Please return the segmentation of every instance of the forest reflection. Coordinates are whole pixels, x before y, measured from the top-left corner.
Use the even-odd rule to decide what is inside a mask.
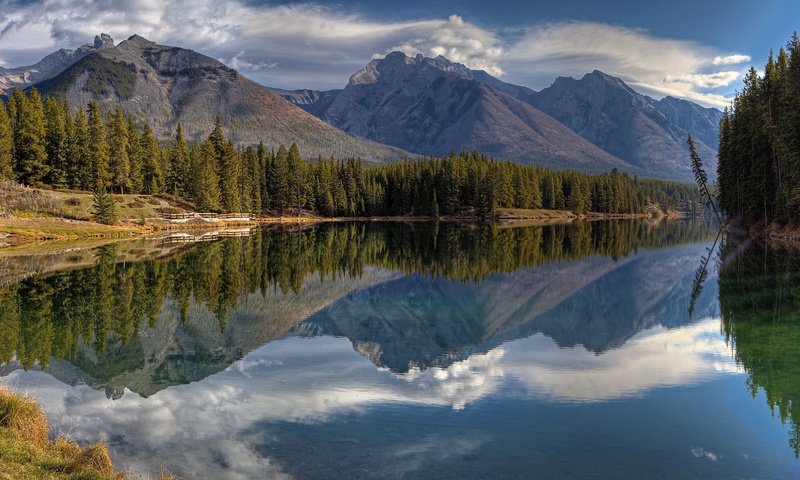
[[[748,374],[748,387],[754,397],[763,389],[770,409],[779,415],[781,421],[789,426],[789,444],[796,456],[800,456],[800,251],[797,247],[778,243],[741,242],[730,240],[722,246],[720,255],[723,260],[719,275],[719,298],[722,315],[722,328],[728,342],[734,349],[737,361]]]
[[[0,287],[0,365],[15,359],[26,369],[36,365],[46,369],[51,358],[75,360],[88,348],[98,353],[134,342],[144,324],[155,328],[164,303],[169,299],[177,303],[181,321],[186,325],[190,306],[194,301],[213,313],[224,333],[229,313],[241,296],[275,289],[287,295],[299,294],[305,278],[315,275],[327,282],[343,278],[360,278],[369,267],[445,278],[455,281],[477,282],[493,274],[594,255],[618,258],[644,248],[657,248],[712,239],[717,227],[697,221],[666,221],[653,224],[637,219],[512,228],[434,224],[362,223],[346,224],[327,224],[305,229],[273,228],[260,230],[249,236],[193,245],[167,257],[133,262],[121,262],[117,244],[107,245],[94,250],[94,266],[36,276]],[[125,353],[122,358],[109,358],[106,366],[113,371],[125,371],[142,356],[134,347],[111,350]],[[102,365],[94,365],[95,376],[107,377],[114,372],[98,372]]]

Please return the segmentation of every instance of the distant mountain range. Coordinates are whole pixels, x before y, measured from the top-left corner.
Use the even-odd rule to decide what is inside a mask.
[[[671,97],[657,100],[635,92],[620,79],[595,71],[578,80],[562,77],[540,92],[501,81],[483,71],[473,70],[444,58],[409,57],[397,51],[372,61],[353,75],[344,89],[327,91],[270,89],[250,80],[216,60],[188,49],[159,45],[135,35],[115,46],[110,36],[102,35],[76,50],[59,50],[31,66],[0,70],[0,95],[34,85],[45,94],[65,94],[76,106],[94,100],[106,105],[119,105],[136,117],[148,120],[159,137],[169,138],[180,121],[191,139],[200,139],[209,133],[218,114],[235,142],[241,143],[298,144],[305,156],[356,156],[375,161],[389,161],[415,155],[443,155],[455,151],[475,149],[498,158],[548,167],[598,173],[614,168],[641,176],[690,181],[692,177],[685,141],[690,132],[697,140],[698,151],[710,166],[715,162],[720,111]]]
[[[344,131],[420,154],[440,155],[464,148],[479,150],[495,156],[520,162],[587,171],[605,171],[615,167],[633,174],[683,180],[692,179],[685,138],[691,133],[697,139],[698,153],[712,165],[716,156],[718,126],[722,112],[672,97],[656,100],[636,92],[620,79],[595,71],[578,80],[562,76],[541,92],[504,82],[483,71],[472,70],[443,58],[410,57],[394,51],[382,59],[374,60],[353,75],[345,89],[320,92],[311,90],[275,90],[295,104]]]

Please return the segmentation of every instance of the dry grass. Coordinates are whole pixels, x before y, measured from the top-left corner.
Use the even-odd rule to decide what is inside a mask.
[[[22,218],[39,217],[54,217],[77,220],[91,220],[92,193],[70,190],[56,190],[40,189],[22,186],[14,182],[0,182],[0,215],[7,214]],[[116,203],[120,219],[138,219],[142,217],[157,217],[160,211],[167,210],[174,213],[192,210],[190,205],[171,196],[127,195],[112,194]]]
[[[61,435],[51,442],[46,417],[38,404],[29,396],[11,392],[0,387],[0,480],[124,480],[135,478],[123,473],[115,472],[105,443],[96,443],[86,447],[82,447]],[[162,471],[161,480],[179,480],[177,476]]]
[[[541,219],[545,220],[554,219],[565,219],[578,217],[573,213],[568,211],[540,209],[520,209],[502,208],[497,211],[498,218],[503,219]]]

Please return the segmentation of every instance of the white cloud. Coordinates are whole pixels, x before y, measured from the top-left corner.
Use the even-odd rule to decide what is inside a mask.
[[[751,57],[748,55],[735,54],[737,55],[721,56],[717,56],[713,59],[712,63],[716,66],[727,65],[733,65],[751,61]]]
[[[198,382],[170,387],[145,399],[130,391],[117,400],[108,400],[103,392],[81,385],[72,388],[43,373],[14,371],[3,382],[21,390],[30,390],[41,402],[56,431],[69,431],[76,441],[108,440],[117,465],[142,473],[151,473],[162,465],[189,478],[289,478],[282,464],[266,454],[271,444],[283,441],[274,430],[281,424],[311,425],[336,422],[348,415],[366,413],[371,408],[389,405],[420,405],[460,410],[496,393],[559,402],[591,403],[644,395],[657,388],[692,385],[732,374],[742,374],[719,330],[719,318],[669,330],[660,327],[638,334],[621,347],[598,355],[581,347],[563,348],[541,334],[513,341],[484,353],[478,353],[444,368],[414,369],[403,375],[379,369],[355,351],[347,338],[320,337],[283,339],[269,343],[223,371]],[[419,450],[419,446],[401,447],[406,430],[388,430],[379,443],[389,443],[391,455],[380,460],[378,467],[393,471],[419,468],[419,455],[451,455],[476,450],[486,436],[448,439],[451,448]],[[51,369],[66,366],[66,362],[54,361]],[[319,439],[329,448],[328,438]]]
[[[34,62],[56,47],[73,48],[104,31],[119,41],[135,33],[163,44],[185,46],[218,58],[264,84],[285,88],[342,88],[351,74],[363,67],[371,58],[394,50],[429,56],[443,55],[474,69],[483,69],[508,81],[539,89],[549,85],[557,75],[579,76],[596,69],[615,75],[651,94],[670,94],[718,107],[729,103],[730,72],[715,71],[714,67],[748,61],[750,57],[740,54],[721,56],[713,49],[695,42],[656,37],[640,30],[598,23],[572,21],[534,25],[518,29],[488,29],[455,14],[447,18],[424,18],[406,21],[383,21],[365,17],[341,7],[328,7],[310,3],[279,5],[253,5],[241,0],[151,0],[136,2],[96,2],[89,0],[48,0],[26,3],[0,0],[0,48],[6,61],[17,65]]]
[[[501,59],[503,50],[500,46],[500,41],[490,32],[467,22],[461,17],[457,15],[451,15],[446,22],[441,23],[426,35],[408,39],[401,44],[395,45],[384,50],[384,54],[394,51],[401,51],[410,56],[420,53],[426,56],[436,57],[441,55],[454,62],[462,63],[473,69],[485,70],[494,75],[503,75],[503,70],[497,65],[497,61]],[[383,55],[373,55],[374,59]]]
[[[739,78],[741,74],[735,71],[725,71],[707,74],[689,74],[678,76],[670,76],[666,77],[665,82],[674,82],[685,83],[702,88],[718,88],[728,86]]]
[[[598,23],[573,21],[539,25],[522,30],[517,41],[508,48],[500,64],[509,74],[507,79],[521,83],[527,78],[534,88],[546,87],[553,77],[563,75],[580,76],[594,68],[621,78],[641,91],[658,96],[671,95],[689,99],[713,106],[725,106],[730,100],[719,92],[710,92],[703,90],[728,86],[736,78],[730,79],[732,72],[718,72],[708,71],[714,64],[713,50],[709,47],[690,41],[661,38],[640,30]]]

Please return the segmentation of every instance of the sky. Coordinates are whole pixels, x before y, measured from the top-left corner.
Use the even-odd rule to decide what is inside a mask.
[[[596,69],[620,77],[639,92],[658,98],[668,95],[689,99],[707,106],[724,107],[741,86],[743,74],[752,64],[761,71],[770,51],[784,45],[794,30],[800,28],[800,3],[795,0],[672,0],[667,2],[567,0],[549,1],[468,0],[455,2],[445,0],[273,2],[254,0],[0,0],[0,66],[11,67],[31,64],[58,48],[75,48],[102,32],[110,34],[118,42],[136,33],[161,44],[191,48],[223,62],[262,84],[272,87],[326,89],[343,88],[351,75],[371,61],[397,49],[409,55],[443,56],[472,68],[485,70],[505,81],[537,89],[548,87],[557,76],[581,76]]]

